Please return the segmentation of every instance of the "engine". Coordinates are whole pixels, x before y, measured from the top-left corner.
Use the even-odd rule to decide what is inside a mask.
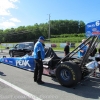
[[[89,62],[89,63],[85,65],[89,72],[89,73],[93,73],[98,67],[98,62],[96,61],[91,61],[93,62]]]

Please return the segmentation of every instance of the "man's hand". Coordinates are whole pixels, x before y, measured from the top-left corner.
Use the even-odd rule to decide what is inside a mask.
[[[83,53],[84,51],[85,50],[81,50],[79,51]]]

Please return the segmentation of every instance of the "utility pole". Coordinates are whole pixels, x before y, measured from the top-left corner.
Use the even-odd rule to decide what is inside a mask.
[[[50,17],[51,17],[49,13],[49,23],[48,21],[49,27],[48,38],[49,40],[50,38]]]

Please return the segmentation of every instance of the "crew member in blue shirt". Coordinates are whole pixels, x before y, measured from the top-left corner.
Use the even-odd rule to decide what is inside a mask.
[[[34,72],[34,82],[37,82],[39,84],[44,84],[44,82],[42,80],[43,68],[43,64],[42,59],[43,61],[45,57],[45,53],[44,48],[42,44],[44,43],[44,37],[42,36],[40,36],[38,40],[35,44],[34,48],[34,52],[33,56],[35,60],[36,64],[36,66]]]
[[[81,48],[78,53],[78,56],[79,58],[84,56],[87,50],[87,46],[84,44],[85,40],[86,39],[83,39],[81,44],[80,47]],[[83,47],[83,48],[82,49],[82,47]]]

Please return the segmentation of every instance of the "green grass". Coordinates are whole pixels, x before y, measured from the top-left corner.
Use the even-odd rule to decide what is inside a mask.
[[[64,48],[57,47],[52,49],[55,51],[64,51]],[[70,48],[70,51],[74,50],[76,48]]]
[[[5,48],[5,47],[1,45],[0,46],[0,50],[6,49]]]
[[[65,38],[52,38],[50,39],[51,43],[65,43],[66,41],[71,42],[75,42],[77,43],[82,42],[80,41],[86,37],[65,37],[67,38],[63,37]]]

